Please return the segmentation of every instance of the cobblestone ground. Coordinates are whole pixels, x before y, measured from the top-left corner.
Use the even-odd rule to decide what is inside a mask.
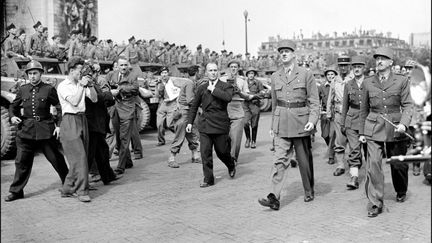
[[[325,145],[318,132],[313,146],[316,200],[304,204],[300,175],[297,168],[290,169],[287,184],[283,192],[280,211],[273,211],[258,205],[257,199],[268,194],[270,169],[272,164],[272,155],[269,149],[271,140],[268,135],[270,116],[266,112],[262,117],[256,150],[242,148],[236,178],[231,180],[224,165],[216,158],[214,171],[216,178],[216,186],[200,189],[199,184],[202,177],[201,165],[190,163],[190,153],[185,145],[178,157],[181,168],[173,169],[167,166],[169,146],[156,147],[156,135],[154,131],[141,134],[145,153],[143,159],[134,161],[134,167],[126,171],[123,178],[105,187],[100,181],[94,185],[99,189],[91,192],[92,203],[83,203],[74,198],[60,198],[59,192],[60,182],[53,169],[42,155],[37,155],[29,183],[25,189],[25,199],[7,203],[3,201],[13,177],[14,169],[13,161],[1,161],[1,242],[8,242],[431,242],[431,187],[425,184],[423,175],[414,178],[410,169],[408,200],[404,203],[396,203],[388,164],[383,165],[385,172],[385,205],[383,214],[375,218],[368,218],[366,209],[367,201],[364,190],[364,169],[360,170],[361,185],[359,190],[346,191],[349,174],[336,177],[332,175],[336,165],[326,164]],[[110,162],[114,168],[117,163],[117,157]],[[173,139],[170,133],[168,141]]]

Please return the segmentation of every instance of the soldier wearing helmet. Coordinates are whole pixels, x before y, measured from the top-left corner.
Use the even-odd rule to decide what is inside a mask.
[[[16,97],[9,107],[9,113],[12,123],[19,126],[16,138],[17,154],[15,161],[15,176],[9,190],[10,194],[5,199],[6,203],[12,201],[25,197],[23,190],[29,179],[33,162],[35,151],[41,150],[57,172],[63,184],[64,183],[68,170],[65,160],[58,148],[56,139],[58,138],[60,129],[56,124],[54,118],[50,113],[50,109],[51,105],[59,107],[59,100],[56,89],[50,85],[46,84],[41,81],[41,76],[44,70],[41,64],[36,61],[32,61],[27,64],[25,71],[31,83],[19,87]],[[58,116],[57,123],[59,123],[61,114],[60,110],[57,111]],[[21,115],[21,109],[23,109],[23,115]]]

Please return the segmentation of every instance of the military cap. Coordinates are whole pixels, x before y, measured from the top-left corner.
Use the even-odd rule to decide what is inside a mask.
[[[221,53],[226,53],[228,51],[224,50],[221,50]]]
[[[8,26],[7,26],[6,30],[8,31],[12,29],[16,29],[15,25],[12,23]]]
[[[165,71],[169,72],[169,70],[167,66],[163,66],[160,70],[159,73],[163,73],[161,72]]]
[[[169,45],[169,42],[164,42],[163,45],[165,46]]]
[[[35,28],[35,29],[42,25],[40,21],[38,21],[34,26],[33,24],[33,28]]]
[[[105,42],[110,43],[112,43],[112,41],[113,40],[109,39]]]
[[[337,75],[338,75],[338,71],[337,73],[336,68],[333,64],[332,66],[328,67],[324,70],[324,75],[327,75],[327,73],[332,71],[333,72]]]
[[[52,38],[52,40],[55,40],[57,38],[61,38],[60,35],[54,35]]]
[[[97,37],[93,36],[89,37],[88,41],[91,42],[93,42],[97,40]]]
[[[227,65],[227,67],[230,67],[231,64],[235,63],[239,66],[237,67],[240,67],[240,62],[238,60],[234,59],[230,61],[229,61]]]
[[[173,43],[169,45],[171,46],[169,47],[174,47],[175,45],[175,43]]]
[[[376,52],[373,56],[375,58],[377,58],[379,56],[383,56],[393,60],[394,56],[393,54],[393,50],[387,47],[381,47],[377,49]]]
[[[19,36],[25,33],[25,30],[24,29],[20,29],[18,32],[18,36]]]
[[[283,49],[289,49],[293,51],[293,53],[296,49],[296,45],[295,42],[294,42],[290,40],[284,40],[286,41],[282,41],[278,43],[277,51],[279,52]]]
[[[249,55],[250,57],[250,52],[249,54],[248,52],[244,54],[247,56]]]
[[[233,55],[233,52],[231,50],[228,55]]]
[[[84,60],[81,57],[77,56],[73,56],[75,57],[71,57],[67,63],[67,66],[68,70],[75,68],[78,65],[82,65],[84,64]]]
[[[337,58],[337,63],[338,65],[343,64],[351,64],[351,60],[349,56],[343,55]]]
[[[202,49],[202,45],[200,43],[197,47],[197,50]]]
[[[407,60],[404,66],[404,67],[408,67],[413,68],[414,66],[414,61],[410,60]]]
[[[361,56],[353,56],[351,60],[351,65],[359,64],[364,65],[366,65],[366,62],[365,57]]]
[[[250,67],[246,70],[245,75],[247,76],[249,72],[254,72],[256,77],[258,74],[258,70],[253,67]]]
[[[139,45],[142,41],[143,40],[140,40],[136,41],[136,44]]]
[[[149,43],[155,42],[155,39],[151,39],[150,38]]]
[[[43,32],[47,31],[48,29],[48,27],[43,27]]]
[[[133,40],[135,40],[135,37],[133,36],[129,38],[128,41],[131,42]]]
[[[33,60],[29,62],[26,66],[25,72],[27,73],[29,71],[35,69],[36,69],[40,70],[43,74],[44,70],[40,62]]]
[[[187,47],[185,45],[181,45],[180,48],[183,49]]]

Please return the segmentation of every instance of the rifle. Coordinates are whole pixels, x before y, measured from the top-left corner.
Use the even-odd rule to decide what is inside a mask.
[[[60,60],[68,59],[66,58],[66,54],[70,47],[67,48],[57,55],[57,59]]]
[[[113,66],[119,56],[126,50],[127,46],[119,53],[118,53],[114,59],[114,62],[113,60],[112,64]]]

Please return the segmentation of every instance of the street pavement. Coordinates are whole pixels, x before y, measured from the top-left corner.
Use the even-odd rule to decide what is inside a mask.
[[[396,195],[391,182],[390,165],[383,163],[385,174],[385,204],[383,213],[375,218],[367,218],[367,199],[364,191],[365,167],[360,170],[360,189],[352,191],[345,189],[349,178],[348,172],[338,177],[331,175],[337,165],[328,165],[325,144],[318,131],[313,146],[316,200],[308,203],[303,202],[303,191],[298,168],[290,168],[285,188],[282,194],[280,211],[276,211],[260,206],[256,200],[269,194],[269,177],[272,164],[271,139],[268,134],[271,117],[269,113],[262,113],[256,149],[246,149],[242,146],[236,178],[230,179],[226,166],[214,155],[215,186],[200,189],[199,184],[202,179],[202,164],[192,164],[190,151],[185,143],[178,158],[180,169],[168,168],[169,145],[157,147],[156,131],[146,131],[141,137],[145,153],[143,159],[134,161],[134,167],[125,171],[124,177],[107,186],[97,181],[95,191],[89,191],[93,202],[83,203],[74,198],[61,198],[58,189],[61,185],[59,178],[41,153],[36,157],[31,177],[25,189],[25,198],[10,203],[3,202],[14,174],[14,161],[6,160],[1,162],[1,242],[7,242],[252,242],[431,242],[431,186],[425,183],[423,175],[414,177],[410,166],[408,195],[406,203],[395,202]],[[117,165],[117,156],[110,161],[113,168]],[[174,136],[168,132],[167,141],[171,141]]]

